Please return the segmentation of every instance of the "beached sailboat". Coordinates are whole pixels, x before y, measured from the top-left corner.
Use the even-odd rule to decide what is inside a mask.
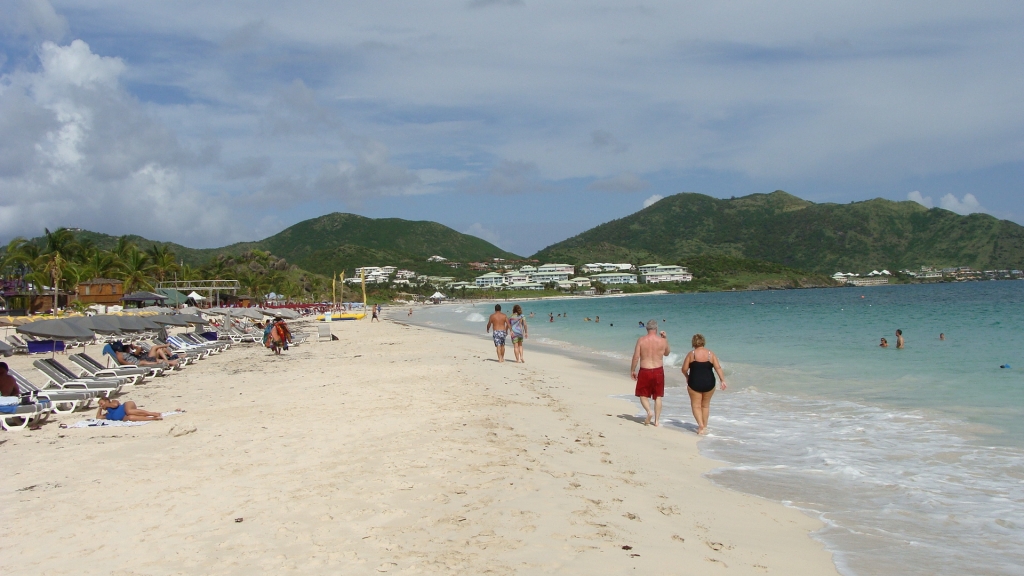
[[[362,311],[358,312],[345,312],[338,314],[332,314],[331,317],[332,321],[351,320],[360,320],[366,318],[366,298],[365,273],[361,271],[361,282],[363,301]],[[344,271],[340,275],[342,291],[342,301],[344,296]],[[326,315],[321,315],[316,318],[321,321],[325,320]],[[335,306],[337,301],[335,293]]]

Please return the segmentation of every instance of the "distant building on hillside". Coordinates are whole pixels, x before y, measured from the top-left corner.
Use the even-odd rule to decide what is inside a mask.
[[[659,264],[657,265],[648,265],[640,267],[642,282],[646,284],[669,282],[688,282],[692,281],[693,277],[686,267],[671,265],[663,266]]]
[[[427,262],[446,262],[447,260],[448,259],[438,255],[435,255],[428,258],[427,257]]]
[[[635,274],[631,274],[619,272],[612,272],[610,273],[595,274],[590,276],[590,280],[593,282],[599,282],[603,284],[637,284],[637,277]]]
[[[483,288],[504,285],[505,279],[503,275],[497,273],[491,272],[478,277],[474,280],[474,284],[479,288]]]

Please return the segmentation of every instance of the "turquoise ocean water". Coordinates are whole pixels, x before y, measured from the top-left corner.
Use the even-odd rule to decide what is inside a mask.
[[[843,574],[1024,574],[1024,281],[577,299],[519,302],[532,317],[527,347],[540,346],[591,359],[606,369],[623,371],[623,397],[632,400],[627,364],[642,320],[658,319],[673,345],[668,377],[664,420],[682,433],[692,433],[693,426],[679,365],[693,333],[701,332],[722,360],[731,387],[713,398],[710,436],[700,441],[701,452],[728,464],[710,474],[712,480],[730,488],[781,501],[822,519],[826,527],[814,536],[827,544]],[[412,320],[441,329],[480,334],[493,304],[431,306],[417,311]],[[895,329],[903,329],[907,348],[895,350]],[[888,338],[892,348],[878,348],[879,338]]]

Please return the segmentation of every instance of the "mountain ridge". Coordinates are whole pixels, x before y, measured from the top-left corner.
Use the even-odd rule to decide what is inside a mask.
[[[494,258],[519,259],[520,257],[474,236],[461,233],[436,222],[386,218],[374,219],[352,214],[336,212],[299,222],[263,240],[236,243],[217,248],[191,248],[177,243],[150,240],[138,235],[126,235],[127,239],[144,249],[154,245],[169,248],[181,262],[199,267],[219,255],[236,256],[252,250],[268,251],[308,271],[328,275],[361,266],[389,264],[398,265],[425,262],[426,258],[436,254],[455,261],[478,260]],[[76,228],[73,233],[78,240],[88,240],[98,248],[108,250],[115,247],[120,237]],[[38,236],[29,241],[42,244],[46,239]]]
[[[723,200],[696,193],[682,193],[667,197],[638,212],[595,227],[538,251],[532,258],[576,264],[606,261],[636,261],[672,263],[703,255],[717,255],[767,261],[813,272],[858,271],[885,268],[916,268],[922,266],[970,266],[974,268],[1024,268],[1024,226],[984,214],[959,215],[940,208],[927,208],[911,201],[898,202],[879,198],[846,204],[810,202],[780,190]]]

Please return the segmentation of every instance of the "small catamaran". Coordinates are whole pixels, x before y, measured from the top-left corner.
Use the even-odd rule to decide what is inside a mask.
[[[361,282],[363,301],[362,311],[358,312],[346,312],[331,315],[331,320],[360,320],[366,318],[366,299],[365,272],[361,273]],[[340,276],[342,291],[342,304],[344,296],[344,271]],[[325,320],[326,315],[318,315],[317,320],[321,321]],[[336,289],[335,291],[335,308],[337,305]]]

